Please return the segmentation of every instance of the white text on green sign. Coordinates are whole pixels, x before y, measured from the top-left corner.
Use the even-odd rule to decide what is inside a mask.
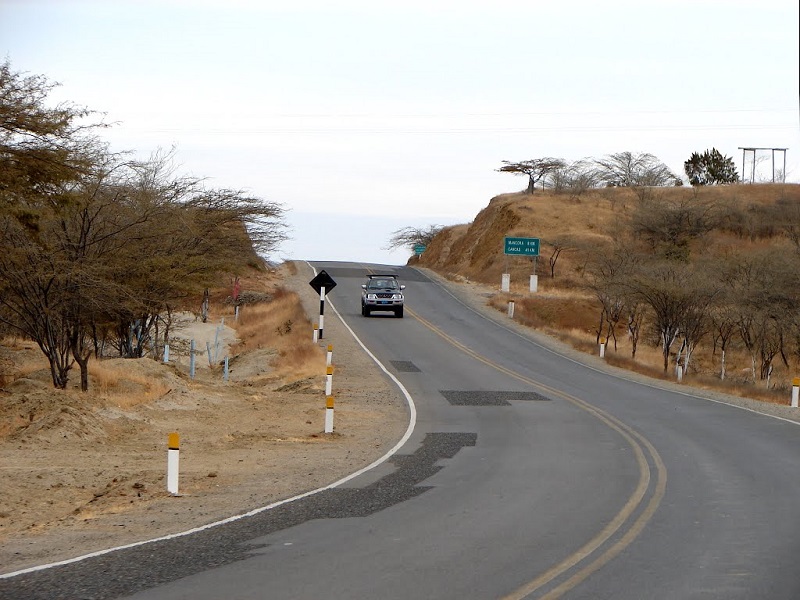
[[[504,253],[508,255],[537,256],[539,255],[539,246],[540,242],[539,238],[528,238],[506,237],[505,240],[505,244]]]

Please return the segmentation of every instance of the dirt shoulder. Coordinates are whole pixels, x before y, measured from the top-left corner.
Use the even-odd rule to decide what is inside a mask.
[[[320,353],[333,344],[333,392],[336,398],[335,434],[324,434],[325,398],[324,359],[319,376],[283,383],[269,378],[271,351],[265,348],[232,361],[229,382],[223,382],[221,367],[198,360],[195,380],[188,379],[188,359],[177,341],[168,366],[151,359],[125,360],[125,367],[146,380],[165,384],[157,397],[130,407],[87,402],[78,395],[53,391],[39,373],[15,382],[0,392],[0,570],[1,574],[190,529],[242,513],[332,483],[380,458],[401,438],[409,423],[405,398],[347,332],[335,315],[326,318],[325,339],[320,345]],[[284,275],[283,285],[298,293],[310,318],[319,310],[318,296],[308,284],[313,275],[306,263],[297,263],[297,273]],[[180,497],[173,497],[165,491],[167,436],[170,431],[180,432]],[[231,331],[214,324],[204,329],[192,322],[192,336],[202,340],[221,339],[226,346],[233,341]]]

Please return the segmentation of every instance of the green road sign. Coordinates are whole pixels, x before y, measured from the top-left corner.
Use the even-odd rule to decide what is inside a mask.
[[[530,256],[539,256],[539,248],[540,242],[539,238],[506,237],[505,240],[504,253],[507,255]]]
[[[426,247],[426,245],[420,244],[416,244],[414,247],[414,251],[415,255],[420,255],[425,251]]]

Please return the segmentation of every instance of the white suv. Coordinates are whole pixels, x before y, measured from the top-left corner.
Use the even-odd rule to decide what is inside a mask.
[[[401,291],[405,289],[405,285],[400,285],[395,275],[388,275],[370,274],[367,283],[362,284],[361,302],[362,316],[368,317],[374,311],[393,311],[397,317],[403,318],[404,295]]]

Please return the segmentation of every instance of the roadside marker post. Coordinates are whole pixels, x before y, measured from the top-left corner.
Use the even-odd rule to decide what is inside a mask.
[[[313,330],[313,335],[312,339],[315,344],[318,342],[319,336],[319,331],[318,326],[319,325],[315,324]]]
[[[681,383],[683,379],[683,366],[678,364],[677,369],[677,380],[680,384]]]
[[[223,379],[226,384],[229,380],[229,358],[227,355],[224,360],[224,364]]]
[[[326,366],[329,367],[332,365],[332,358],[333,346],[329,344],[327,348]]]
[[[322,339],[324,335],[324,307],[326,294],[330,292],[337,284],[329,274],[325,270],[321,270],[308,284],[319,293],[320,303],[319,330],[317,339],[315,337],[315,342]]]
[[[605,356],[606,339],[605,337],[601,337],[600,339],[600,343],[599,348],[600,358],[604,358]]]
[[[508,307],[507,311],[508,317],[512,319],[514,318],[515,306],[515,302],[513,301],[509,301],[508,303]]]
[[[326,396],[330,396],[332,392],[332,383],[333,367],[328,365],[326,373],[326,390],[325,392]]]
[[[800,406],[799,400],[800,398],[800,377],[794,377],[792,383],[792,391],[791,406],[796,408]]]
[[[176,431],[168,434],[168,448],[167,471],[167,491],[174,496],[178,495],[179,465],[179,435]]]
[[[319,327],[319,335],[318,339],[323,339],[324,323],[324,317],[325,295],[325,286],[322,286],[320,290],[320,304]]]
[[[169,361],[169,344],[165,342],[164,348],[163,359],[163,363],[168,363]]]
[[[193,379],[195,378],[195,353],[196,355],[195,346],[195,341],[193,338],[190,342],[190,378]]]
[[[334,413],[334,400],[333,396],[328,395],[326,402],[325,430],[323,431],[326,433],[333,433]]]

